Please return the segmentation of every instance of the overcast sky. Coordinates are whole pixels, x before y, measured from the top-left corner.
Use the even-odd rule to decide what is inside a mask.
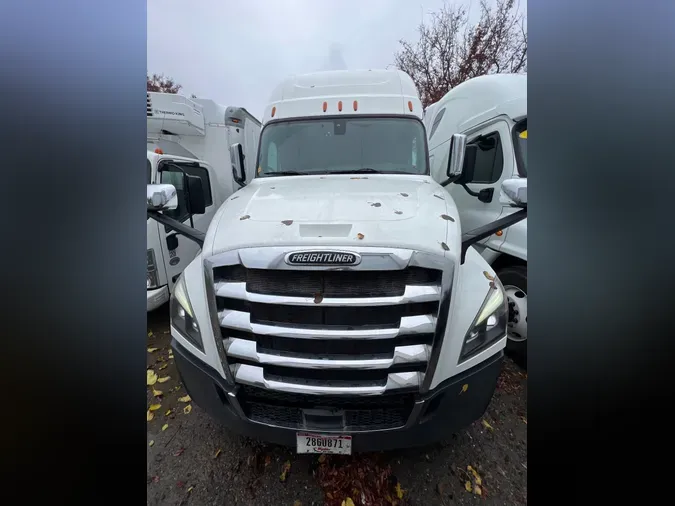
[[[148,33],[147,54],[148,72],[168,75],[184,86],[180,93],[212,99],[222,105],[243,106],[260,119],[270,94],[279,81],[290,75],[328,69],[356,69],[383,68],[393,63],[400,39],[415,40],[417,27],[421,21],[442,6],[443,0],[262,0],[147,0]],[[479,1],[459,1],[471,7],[471,19],[479,10]],[[526,13],[525,0],[521,0],[522,11]]]

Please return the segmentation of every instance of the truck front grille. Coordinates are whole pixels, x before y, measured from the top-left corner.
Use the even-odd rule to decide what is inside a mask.
[[[365,264],[354,270],[284,269],[249,268],[237,265],[213,265],[212,278],[225,359],[234,380],[240,386],[239,401],[246,416],[257,422],[286,427],[316,430],[372,430],[404,426],[414,405],[414,396],[421,388],[431,356],[442,289],[443,270],[411,266],[386,270],[370,269]]]

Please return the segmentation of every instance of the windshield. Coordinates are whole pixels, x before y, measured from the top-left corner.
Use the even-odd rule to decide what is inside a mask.
[[[269,124],[264,130],[261,136],[257,175],[263,178],[277,175],[370,172],[411,174],[428,174],[426,143],[423,126],[420,121],[407,118],[343,117],[299,120]]]
[[[514,126],[514,140],[516,152],[516,158],[519,172],[523,177],[527,177],[527,119],[525,119]]]

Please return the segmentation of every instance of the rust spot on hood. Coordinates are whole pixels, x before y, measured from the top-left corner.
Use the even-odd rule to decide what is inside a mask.
[[[359,233],[358,232],[357,237],[360,240],[364,239],[365,236],[363,235],[365,234]]]
[[[287,226],[290,226],[293,222],[293,220],[282,220],[281,223]]]
[[[487,280],[494,281],[495,278],[488,272],[487,271],[483,271],[483,273]]]
[[[250,215],[245,215],[241,217],[240,216],[240,220],[246,220],[250,218]]]
[[[236,195],[230,198],[232,199],[229,200],[234,200],[240,197],[238,196],[240,195]]]
[[[449,251],[450,248],[448,246],[445,242],[441,242],[441,246],[445,251]]]
[[[403,214],[403,212],[399,210],[395,210],[395,212],[394,210],[395,214],[399,215]]]
[[[381,203],[377,202],[373,202],[375,203],[371,203],[371,206],[374,207],[381,207]]]
[[[368,177],[352,177],[349,179],[355,180],[368,179]]]
[[[409,195],[406,193],[400,193],[400,195],[404,197],[408,197]]]
[[[435,194],[433,196],[442,200],[444,200],[444,198],[442,196]]]
[[[439,216],[445,220],[448,220],[452,222],[456,221],[450,216],[445,214],[441,214],[443,215]]]

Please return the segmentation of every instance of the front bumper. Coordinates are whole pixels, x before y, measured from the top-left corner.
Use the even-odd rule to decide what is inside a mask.
[[[352,433],[352,448],[354,452],[374,451],[426,445],[445,439],[458,430],[469,425],[483,415],[493,395],[501,368],[504,353],[500,352],[473,368],[444,382],[431,392],[416,397],[413,411],[407,424],[400,428]],[[250,420],[245,415],[237,399],[238,387],[229,386],[216,371],[196,358],[173,339],[172,344],[176,365],[186,390],[195,403],[216,419],[235,432],[252,438],[292,447],[296,447],[296,431],[321,432],[327,432],[318,428],[308,427],[300,429],[272,426]]]
[[[147,289],[147,311],[150,312],[168,302],[170,294],[167,286],[166,285],[157,289]]]

